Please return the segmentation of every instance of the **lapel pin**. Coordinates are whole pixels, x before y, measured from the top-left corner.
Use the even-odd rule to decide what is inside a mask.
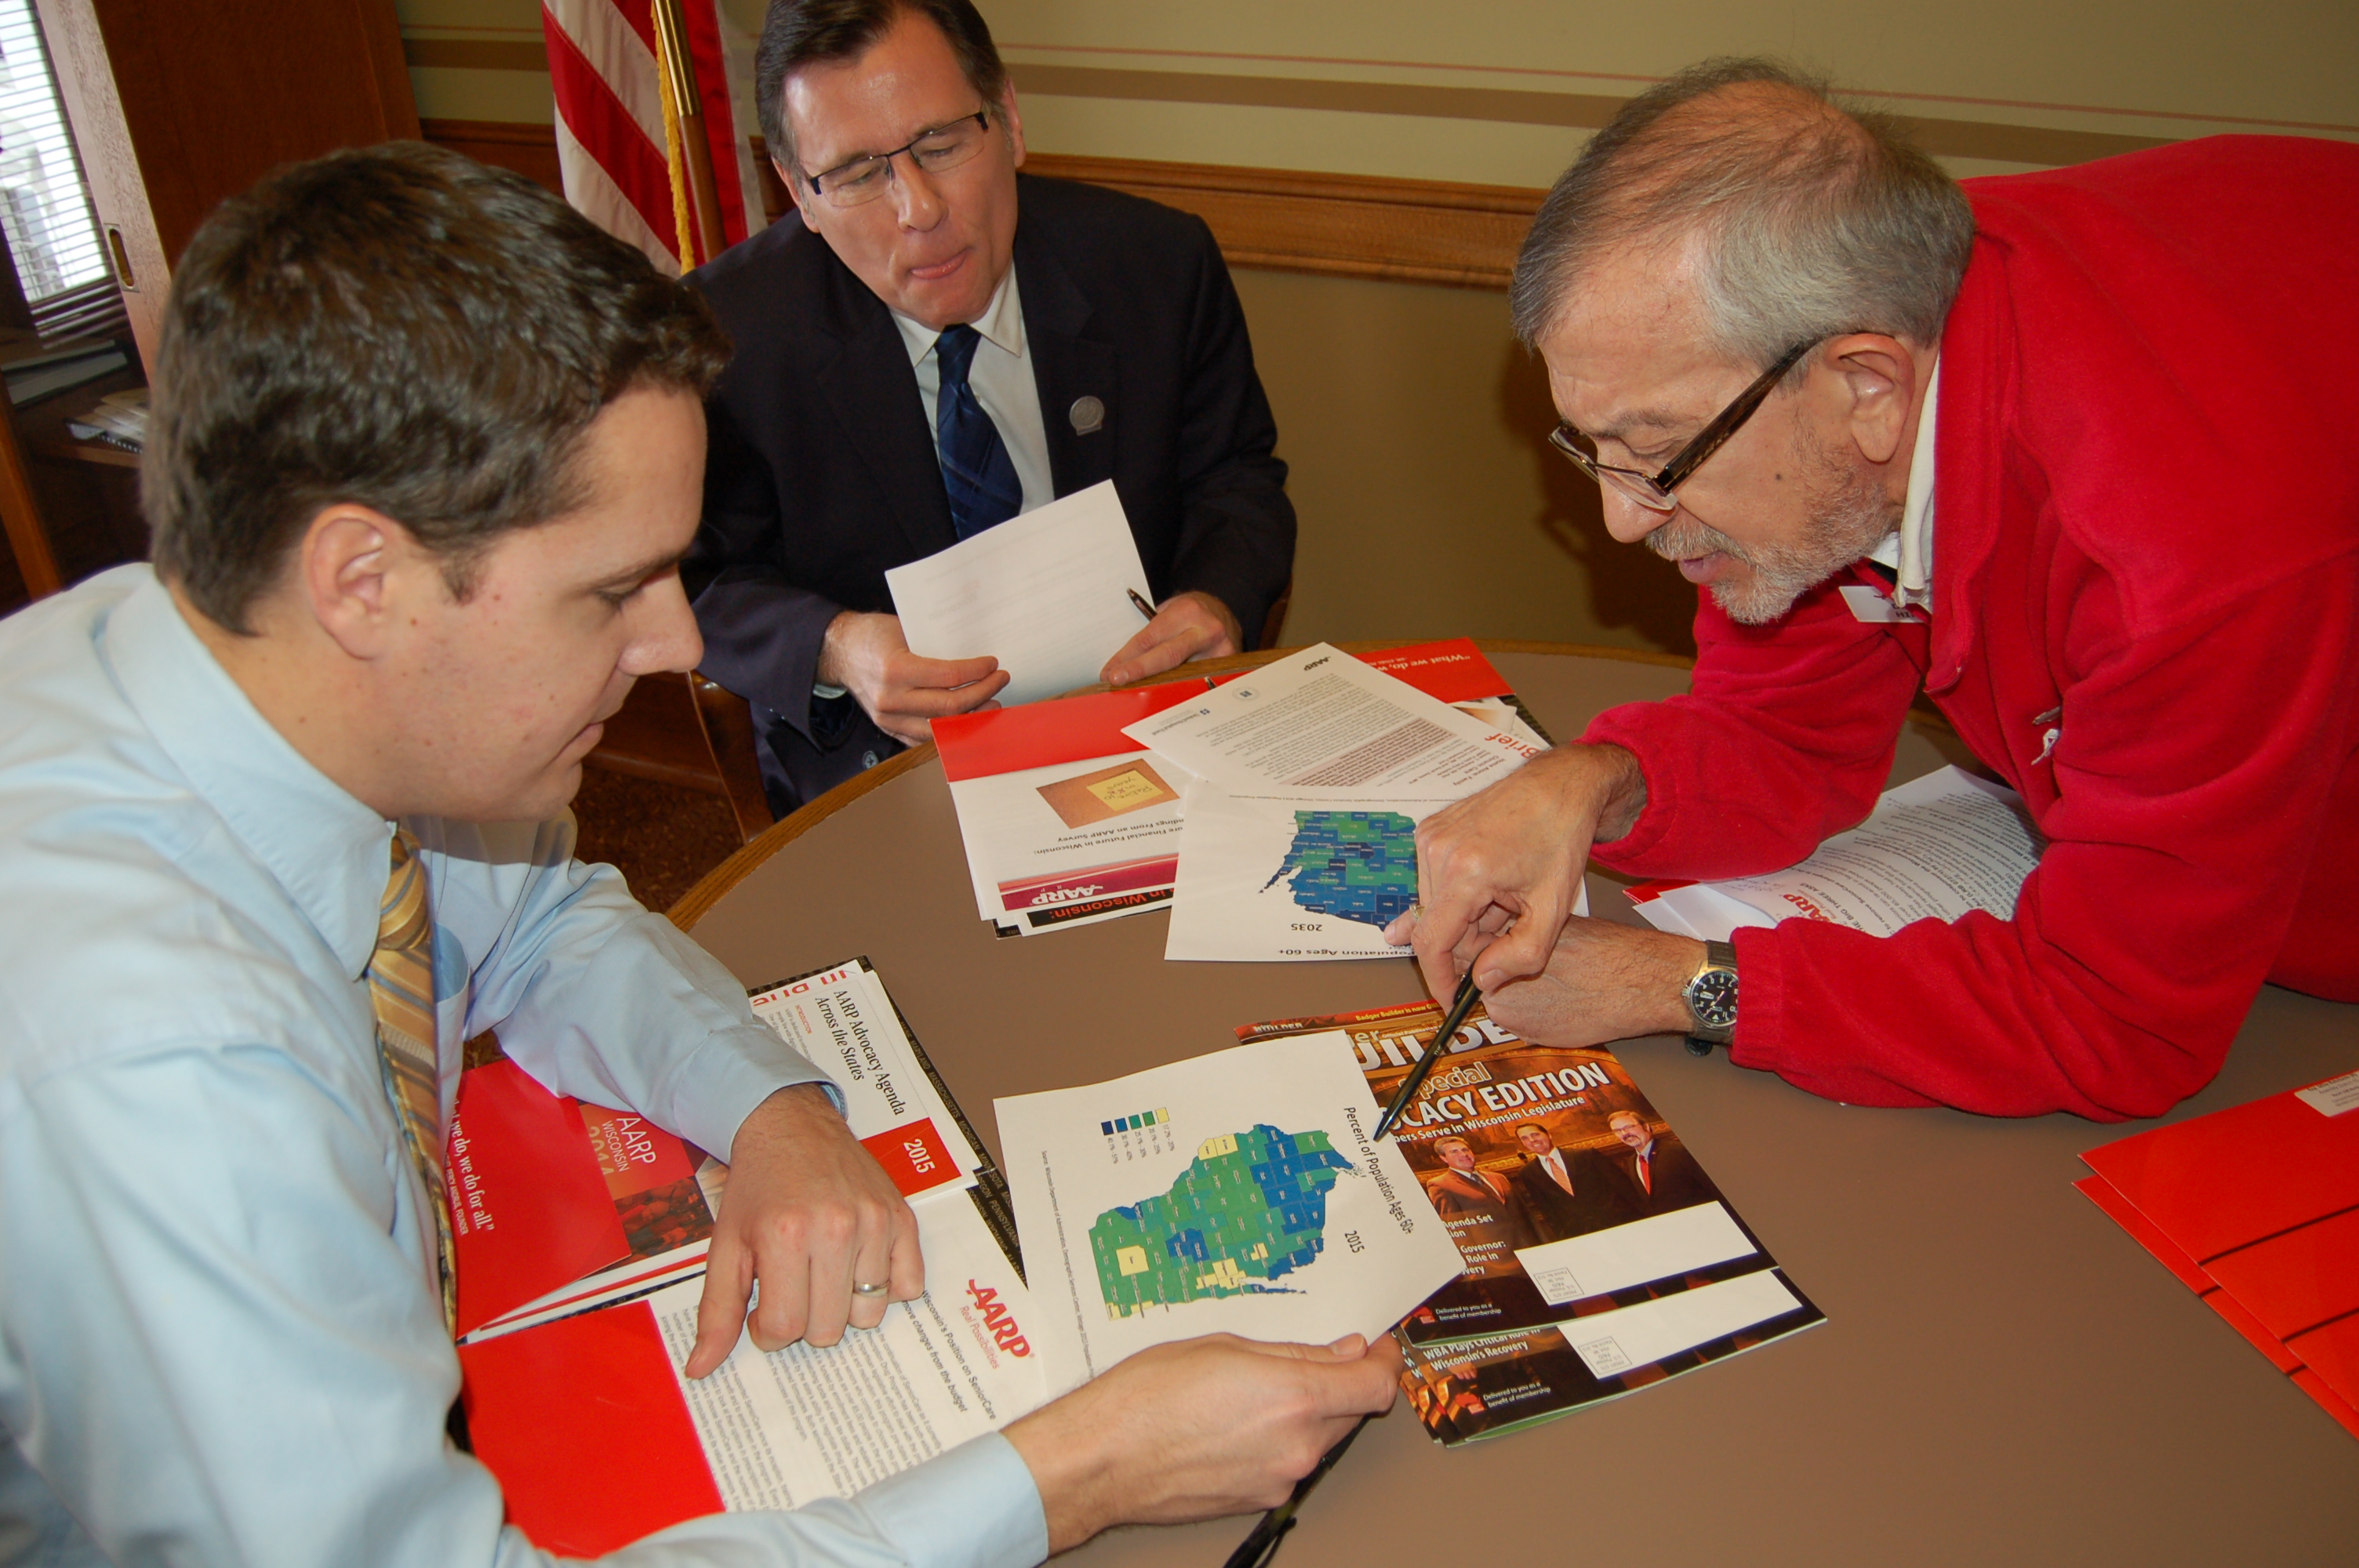
[[[1084,435],[1095,432],[1103,426],[1105,410],[1103,401],[1094,395],[1085,395],[1074,400],[1069,411],[1071,426],[1077,434]]]

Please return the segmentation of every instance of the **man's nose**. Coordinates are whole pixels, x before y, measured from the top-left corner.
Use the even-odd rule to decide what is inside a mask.
[[[622,673],[636,677],[653,674],[690,671],[701,662],[702,648],[701,633],[677,572],[647,586],[637,608],[642,621],[618,664]]]
[[[914,157],[905,154],[896,156],[891,165],[901,227],[928,232],[939,223],[946,208],[930,176],[919,168]]]
[[[1638,544],[1669,521],[1675,513],[1656,510],[1643,505],[1611,484],[1602,486],[1603,520],[1611,536],[1624,544]]]

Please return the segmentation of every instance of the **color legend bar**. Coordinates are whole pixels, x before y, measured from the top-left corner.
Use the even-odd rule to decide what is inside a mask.
[[[1169,1119],[1168,1108],[1153,1110],[1102,1122],[1102,1132],[1110,1137],[1116,1132],[1168,1124]]]

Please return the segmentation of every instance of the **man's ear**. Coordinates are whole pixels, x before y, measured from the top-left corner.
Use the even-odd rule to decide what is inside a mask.
[[[1015,86],[1012,80],[1004,80],[999,106],[1004,117],[1012,149],[1014,166],[1020,168],[1025,162],[1026,153],[1021,120]]]
[[[1846,402],[1845,416],[1854,443],[1869,461],[1881,465],[1891,460],[1912,433],[1917,395],[1917,374],[1922,352],[1897,337],[1859,332],[1836,338],[1822,349],[1825,359],[1842,379]]]
[[[308,524],[297,550],[296,585],[311,617],[329,639],[355,659],[375,659],[390,647],[408,599],[419,591],[419,567],[434,569],[429,557],[405,528],[382,514],[356,504],[340,503],[322,508]]]
[[[810,212],[805,202],[803,192],[799,189],[795,171],[777,155],[773,154],[770,159],[772,168],[778,178],[792,210],[799,216],[806,228],[816,230],[817,225],[812,222]]]

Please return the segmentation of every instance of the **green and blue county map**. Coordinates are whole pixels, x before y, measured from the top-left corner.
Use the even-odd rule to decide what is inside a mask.
[[[1291,876],[1291,897],[1302,909],[1383,928],[1416,902],[1418,880],[1413,820],[1390,811],[1339,810],[1297,810],[1295,836],[1284,860],[1263,891]]]
[[[1325,1247],[1326,1195],[1350,1163],[1332,1149],[1325,1131],[1289,1133],[1262,1123],[1248,1130],[1210,1138],[1164,1195],[1101,1213],[1089,1233],[1103,1296],[1113,1319],[1192,1301],[1252,1293],[1292,1293],[1292,1288],[1274,1282],[1315,1262]]]

